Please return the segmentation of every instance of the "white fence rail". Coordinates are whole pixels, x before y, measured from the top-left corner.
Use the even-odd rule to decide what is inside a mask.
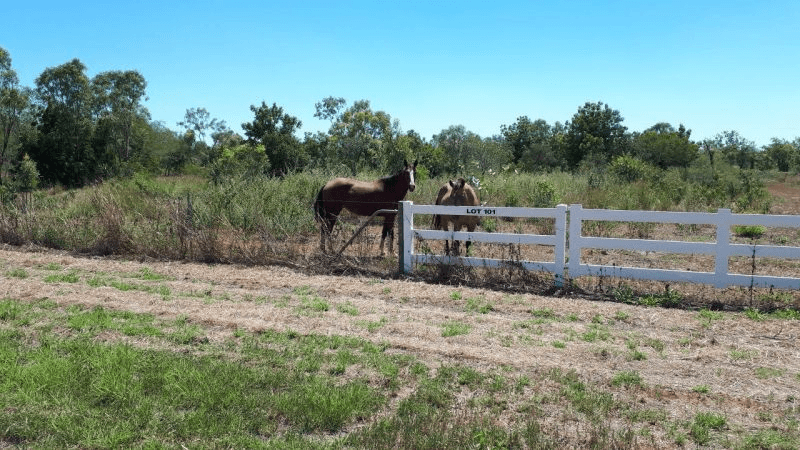
[[[751,244],[736,244],[731,242],[731,227],[735,225],[757,225],[800,229],[800,216],[776,215],[733,214],[729,209],[721,209],[716,213],[670,212],[583,209],[581,205],[559,205],[554,208],[529,208],[416,205],[407,201],[400,203],[401,230],[399,268],[402,273],[410,272],[414,264],[437,263],[495,267],[510,264],[530,270],[541,270],[553,273],[558,285],[562,283],[566,272],[572,278],[589,275],[709,284],[719,288],[730,286],[759,286],[789,289],[800,289],[800,278],[729,273],[729,258],[736,256],[800,259],[800,247]],[[555,235],[541,235],[425,230],[416,230],[413,225],[414,214],[474,215],[496,217],[553,218],[555,222]],[[414,241],[418,238],[436,240],[452,239],[476,242],[549,245],[554,247],[554,261],[508,261],[483,258],[420,254],[414,253]],[[701,242],[593,237],[582,236],[583,221],[596,221],[641,222],[707,225],[715,226],[716,242]],[[714,255],[715,267],[713,272],[644,268],[582,263],[581,251],[586,248],[615,250]],[[569,252],[569,262],[565,265],[565,255]]]

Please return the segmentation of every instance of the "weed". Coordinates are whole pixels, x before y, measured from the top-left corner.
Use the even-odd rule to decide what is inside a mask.
[[[737,225],[733,227],[734,233],[739,236],[753,239],[761,237],[766,231],[766,227],[759,225]]]
[[[471,329],[471,325],[456,321],[450,321],[442,325],[442,337],[451,337],[461,335],[465,335],[469,333]]]
[[[357,316],[359,313],[358,308],[349,301],[345,303],[337,303],[335,307],[337,311],[346,314],[353,316]]]
[[[755,374],[757,378],[763,379],[776,378],[782,376],[785,372],[785,370],[765,367],[757,367],[755,370]]]
[[[478,297],[471,297],[466,299],[466,306],[465,310],[468,312],[477,312],[481,314],[487,314],[493,310],[492,304],[487,301],[482,295]]]
[[[643,384],[641,376],[638,372],[632,371],[624,371],[618,373],[613,376],[611,381],[611,385],[616,387],[623,386],[639,386]]]
[[[28,273],[25,269],[21,268],[16,268],[5,272],[5,276],[12,278],[15,278],[24,279],[28,278]]]

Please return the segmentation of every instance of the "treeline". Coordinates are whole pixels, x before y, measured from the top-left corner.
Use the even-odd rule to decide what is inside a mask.
[[[774,138],[769,145],[759,148],[733,130],[720,133],[713,139],[700,142],[691,140],[691,129],[660,122],[641,132],[628,130],[620,112],[601,102],[583,104],[569,120],[552,124],[522,116],[515,123],[501,126],[497,135],[484,138],[460,126],[452,126],[427,139],[412,130],[402,131],[399,121],[383,111],[374,111],[367,99],[348,104],[344,98],[328,97],[317,102],[315,117],[331,123],[327,132],[301,134],[303,123],[276,104],[252,105],[253,121],[241,124],[244,136],[234,133],[223,120],[215,119],[204,107],[188,108],[176,131],[153,119],[142,103],[147,100],[146,80],[138,71],[106,71],[89,79],[85,65],[77,59],[45,70],[36,79],[33,88],[20,85],[7,51],[0,47],[0,193],[26,192],[44,184],[76,187],[142,171],[155,174],[202,173],[217,182],[233,176],[269,175],[274,177],[321,167],[354,175],[363,170],[388,172],[398,167],[404,159],[418,159],[423,176],[459,175],[480,177],[511,170],[532,172],[551,171],[601,171],[607,168],[633,181],[652,170],[689,167],[699,161],[711,168],[718,164],[744,169],[795,171],[800,170],[800,138],[790,141]]]

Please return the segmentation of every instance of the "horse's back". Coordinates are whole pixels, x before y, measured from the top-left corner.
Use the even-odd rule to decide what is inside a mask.
[[[373,181],[362,181],[349,178],[340,177],[330,180],[323,188],[323,201],[332,206],[336,205],[340,209],[346,209],[353,213],[360,215],[370,215],[375,211],[379,209],[389,209],[396,208],[396,199],[390,198],[390,194],[383,191],[379,185]]]
[[[439,192],[436,203],[437,205],[454,206],[479,206],[479,200],[477,195],[472,187],[461,180],[462,185],[454,188],[449,183],[444,185]],[[439,215],[434,218],[434,227],[441,229],[448,229],[452,222],[455,231],[466,226],[471,232],[479,223],[481,219],[477,216],[455,215]]]

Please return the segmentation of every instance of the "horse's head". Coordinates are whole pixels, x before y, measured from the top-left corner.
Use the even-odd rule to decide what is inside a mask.
[[[404,162],[404,169],[402,170],[402,174],[404,178],[408,183],[408,191],[412,193],[415,189],[415,172],[418,160],[415,160],[413,164],[410,165],[405,159]]]

